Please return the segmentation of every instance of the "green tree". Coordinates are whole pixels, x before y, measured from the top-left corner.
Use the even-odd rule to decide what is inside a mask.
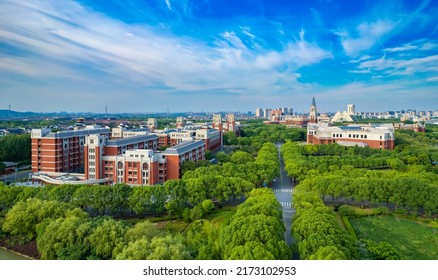
[[[317,250],[315,254],[312,255],[308,258],[311,260],[346,260],[345,254],[335,246],[328,246],[324,247],[321,247]]]
[[[231,132],[226,132],[223,136],[223,141],[224,145],[236,145],[238,144],[237,137],[235,134],[236,133],[229,131]]]
[[[69,205],[61,202],[53,201],[44,201],[34,198],[30,198],[25,201],[20,201],[11,208],[6,215],[3,225],[3,230],[14,235],[24,235],[31,241],[36,235],[36,226],[40,223],[47,219],[55,219],[60,217],[64,217],[67,212],[73,208]]]
[[[146,221],[139,222],[137,223],[132,227],[128,229],[125,236],[128,242],[133,242],[142,238],[146,238],[146,239],[150,240],[154,237],[160,235],[160,232],[155,225],[148,220],[144,220]]]
[[[110,259],[116,256],[113,253],[117,246],[123,246],[125,242],[125,235],[128,229],[127,225],[123,222],[114,220],[110,218],[102,221],[101,224],[97,226],[88,238],[91,248],[92,254],[102,259]]]
[[[183,175],[188,171],[192,171],[195,170],[197,166],[195,162],[191,161],[186,161],[182,164],[181,171]]]
[[[182,180],[170,180],[165,182],[164,186],[168,189],[168,193],[169,195],[168,200],[165,205],[166,208],[169,214],[182,214],[183,209],[186,208],[188,200],[187,197],[188,195],[186,186],[184,181]]]
[[[377,243],[371,240],[364,240],[364,243],[370,255],[370,258],[376,260],[400,260],[401,256],[399,252],[390,244],[386,242],[383,242]]]
[[[43,223],[39,225],[38,231],[37,244],[38,250],[41,254],[41,258],[47,260],[61,259],[66,260],[75,260],[86,259],[90,254],[90,248],[88,242],[86,241],[93,229],[93,225],[87,214],[81,210],[77,209],[67,213],[65,218],[61,217],[54,220],[47,220]]]
[[[123,259],[132,260],[177,260],[192,259],[187,249],[182,240],[182,236],[174,236],[166,235],[168,236],[161,237],[161,236],[152,238],[150,241],[145,238],[140,239],[136,241],[129,243],[123,250],[123,251],[115,257],[119,260],[125,260]]]
[[[254,161],[254,159],[249,153],[241,151],[237,151],[232,154],[230,158],[230,161],[237,164],[243,164],[245,163]]]

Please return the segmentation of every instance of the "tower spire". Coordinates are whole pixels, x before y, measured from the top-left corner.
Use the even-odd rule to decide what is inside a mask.
[[[317,123],[317,108],[315,100],[315,99],[313,96],[311,105],[310,107],[309,122],[312,123]]]

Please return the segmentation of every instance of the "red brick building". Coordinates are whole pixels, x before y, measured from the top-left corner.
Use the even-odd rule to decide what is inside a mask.
[[[31,134],[32,144],[32,172],[80,172],[84,170],[84,147],[86,135],[100,135],[105,138],[108,138],[110,134],[109,130],[101,127],[93,126],[88,126],[82,129],[77,129],[69,131],[62,131],[52,133],[50,129],[33,129]]]
[[[329,126],[325,124],[309,124],[307,130],[307,144],[328,144],[337,143],[344,146],[357,146],[374,148],[379,149],[386,149],[390,150],[394,149],[394,130],[388,126],[368,125],[332,126]]]
[[[102,150],[99,145],[87,145],[88,150],[85,177],[86,180],[108,179],[114,183],[124,183],[132,185],[152,185],[162,183],[168,180],[180,178],[182,164],[187,160],[196,162],[205,159],[205,154],[204,141],[200,140],[188,141],[167,149],[163,152],[156,152],[151,149],[146,149],[138,148],[127,150],[123,153],[109,154],[101,155],[100,150],[105,151],[105,146]],[[100,136],[91,136],[87,139],[87,143],[95,142]]]
[[[105,137],[96,134],[94,135],[89,135],[86,139],[84,152],[85,164],[84,163],[85,171],[85,179],[100,179],[105,177],[104,174],[103,160],[107,156],[118,156],[123,155],[130,150],[156,150],[158,147],[158,141],[159,137],[155,134],[145,135],[140,135],[132,137],[109,140]],[[118,179],[113,182],[119,182]],[[105,163],[105,166],[109,164]]]
[[[205,159],[205,144],[203,140],[196,140],[194,141],[190,141],[184,142],[176,146],[167,149],[162,153],[163,157],[167,160],[167,175],[166,179],[168,180],[180,178],[181,174],[181,168],[182,164],[186,161],[192,161],[197,162]]]

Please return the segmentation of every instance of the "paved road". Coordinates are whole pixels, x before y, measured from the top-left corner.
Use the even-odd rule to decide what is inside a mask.
[[[287,244],[290,245],[294,242],[291,235],[291,217],[295,214],[295,210],[292,206],[293,185],[292,185],[290,176],[289,178],[284,168],[284,163],[281,157],[280,153],[280,149],[282,144],[276,144],[278,150],[278,154],[280,165],[280,176],[273,182],[272,187],[273,190],[277,199],[280,203],[283,209],[283,217],[284,223],[286,227],[285,239]]]

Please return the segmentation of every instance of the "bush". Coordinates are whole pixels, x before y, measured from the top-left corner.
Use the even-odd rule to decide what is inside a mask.
[[[357,216],[356,212],[354,208],[348,205],[343,205],[339,207],[338,211],[341,216],[357,217]]]
[[[395,210],[395,213],[400,215],[404,215],[407,214],[407,210],[403,208],[397,208],[399,209]]]
[[[190,212],[190,218],[192,221],[204,218],[205,214],[205,213],[202,207],[202,204],[197,204]]]
[[[183,211],[182,216],[184,221],[186,222],[190,222],[191,220],[190,215],[191,217],[191,212],[189,208],[185,208]]]
[[[375,211],[373,211],[375,215],[385,215],[389,214],[389,209],[386,207],[379,207],[375,209],[373,210]]]

